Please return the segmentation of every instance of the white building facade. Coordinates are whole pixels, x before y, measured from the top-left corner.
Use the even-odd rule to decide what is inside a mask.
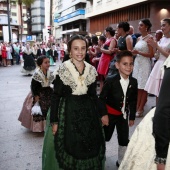
[[[86,30],[86,26],[87,20],[85,17],[86,0],[54,0],[54,12],[53,17],[54,25],[53,34],[57,40],[63,39],[63,40],[67,42],[72,34],[77,33],[82,35],[86,35],[87,34]]]

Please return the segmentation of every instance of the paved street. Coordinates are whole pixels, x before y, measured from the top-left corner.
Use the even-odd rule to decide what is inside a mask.
[[[43,139],[44,133],[33,133],[21,126],[19,121],[17,120],[21,110],[23,102],[25,98],[30,90],[30,86],[31,76],[23,76],[20,72],[20,66],[16,65],[10,67],[0,67],[0,156],[0,170],[41,170],[41,159],[42,159],[41,155],[42,151]],[[115,163],[117,159],[117,146],[116,131],[113,136],[111,141],[107,143],[106,162],[106,166],[105,170],[117,170]],[[145,115],[151,107],[155,104],[155,97],[148,97],[148,101],[145,107]],[[134,127],[130,128],[130,135],[133,132],[135,127],[141,120],[141,118],[137,118]],[[54,70],[56,66],[51,67],[51,69]]]

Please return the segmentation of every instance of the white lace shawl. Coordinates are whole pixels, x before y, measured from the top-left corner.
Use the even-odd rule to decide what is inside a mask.
[[[47,72],[47,78],[44,74],[43,71],[39,68],[38,68],[33,75],[33,77],[32,78],[37,81],[41,83],[42,87],[49,87],[53,81],[54,80],[54,76],[52,72],[49,70]]]
[[[95,82],[97,74],[96,69],[91,65],[86,62],[84,62],[85,66],[84,74],[82,76],[83,78],[82,83],[79,79],[79,73],[76,69],[72,62],[69,60],[61,64],[57,70],[53,72],[54,76],[59,75],[59,76],[62,81],[64,85],[68,85],[70,86],[72,90],[72,94],[77,95],[79,95],[86,94],[88,89],[88,85],[93,84],[91,83]]]
[[[25,48],[23,52],[27,54],[28,55],[30,55],[32,52],[33,51],[29,48],[30,49]]]

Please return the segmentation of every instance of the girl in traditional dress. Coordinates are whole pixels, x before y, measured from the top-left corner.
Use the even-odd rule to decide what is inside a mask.
[[[21,64],[22,67],[21,72],[26,75],[32,75],[34,72],[36,67],[34,57],[32,51],[30,47],[30,45],[31,44],[27,43],[25,49],[23,51],[23,64]]]
[[[18,119],[24,127],[25,127],[29,129],[34,132],[40,132],[44,131],[44,120],[46,120],[46,115],[51,103],[51,99],[52,89],[50,86],[54,79],[54,77],[52,73],[49,69],[50,64],[49,63],[49,59],[45,56],[40,56],[37,60],[37,65],[39,66],[33,75],[31,83],[31,91],[26,98],[24,102],[22,110]],[[31,115],[31,110],[33,106],[38,101],[41,109],[42,115]]]
[[[54,170],[58,170],[62,169],[67,170],[102,170],[103,168],[105,156],[105,143],[102,129],[102,125],[108,125],[108,120],[107,111],[104,104],[100,103],[100,102],[96,94],[96,79],[97,73],[94,67],[86,62],[84,60],[86,54],[87,46],[86,40],[82,36],[78,35],[74,35],[68,43],[68,51],[71,59],[68,60],[62,63],[60,67],[54,72],[55,77],[54,84],[54,91],[52,95],[50,118],[50,121],[53,127],[47,126],[44,140],[43,155],[43,170],[49,170],[49,168]]]

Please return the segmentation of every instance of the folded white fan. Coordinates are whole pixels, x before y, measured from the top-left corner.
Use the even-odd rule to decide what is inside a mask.
[[[32,108],[31,111],[31,115],[42,115],[42,112],[40,107],[39,102],[36,102]]]

